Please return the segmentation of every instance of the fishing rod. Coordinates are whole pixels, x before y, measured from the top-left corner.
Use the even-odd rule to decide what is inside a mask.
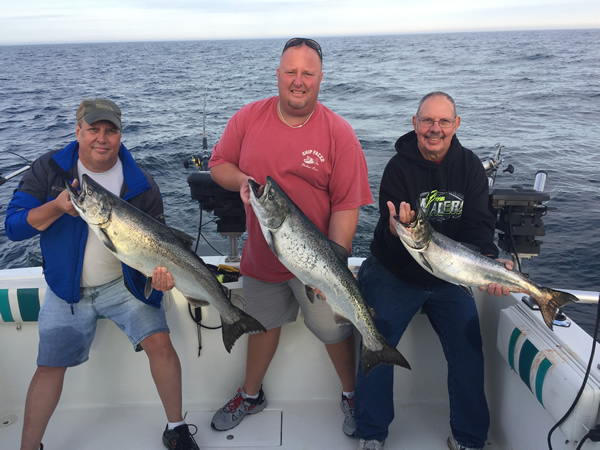
[[[7,181],[23,173],[29,169],[32,163],[31,161],[17,153],[7,150],[5,150],[1,152],[4,153],[9,153],[14,155],[22,159],[28,163],[26,166],[24,166],[17,170],[7,175],[6,177],[2,176],[2,174],[0,171],[0,185],[2,185]]]
[[[0,173],[0,185],[2,185],[9,180],[27,171],[30,167],[30,165],[27,165],[9,174],[5,177]]]
[[[12,172],[5,176],[2,176],[2,174],[0,171],[0,186],[2,185],[11,179],[20,175],[28,170],[31,166],[32,162],[20,155],[16,153],[11,151],[6,150],[1,153],[9,153],[14,155],[26,161],[28,164]],[[1,204],[0,208],[2,208]]]
[[[495,153],[490,157],[481,157],[480,160],[486,172],[486,176],[488,177],[488,183],[491,188],[495,183],[497,172],[500,167],[504,165],[504,160],[501,155],[503,147],[500,143],[495,143]],[[514,173],[514,168],[511,163],[502,171],[505,172]]]
[[[223,255],[210,242],[202,232],[203,226],[211,222],[217,222],[217,232],[224,236],[229,237],[230,245],[230,252],[225,261],[230,262],[240,262],[240,257],[238,250],[238,240],[246,230],[245,209],[238,192],[227,191],[211,179],[208,165],[211,155],[209,150],[206,129],[206,99],[207,95],[205,90],[203,106],[203,126],[202,151],[196,155],[192,155],[190,159],[184,160],[183,165],[187,169],[195,165],[199,170],[191,174],[187,179],[192,199],[199,201],[200,215],[195,252],[196,254],[201,236],[216,253]],[[222,325],[214,326],[209,326],[202,323],[202,312],[201,307],[193,307],[188,303],[188,313],[197,326],[198,356],[200,356],[202,345],[201,329],[215,330],[222,328]],[[221,283],[237,280],[240,274],[239,269],[229,266],[221,265],[217,267],[208,265]],[[214,219],[203,224],[203,211],[213,212]],[[231,301],[232,291],[227,288],[227,295]]]
[[[211,154],[208,150],[208,144],[206,130],[206,90],[205,93],[203,107],[203,131],[202,146],[202,150],[201,154],[196,156],[192,155],[190,160],[184,160],[184,166],[186,169],[193,165],[200,168],[200,170],[204,171],[208,171],[208,163],[210,159]]]

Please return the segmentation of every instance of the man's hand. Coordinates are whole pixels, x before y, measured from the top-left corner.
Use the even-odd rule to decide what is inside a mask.
[[[497,297],[506,296],[510,295],[510,291],[509,288],[495,283],[491,283],[487,286],[480,286],[479,289],[481,291],[487,291],[488,294],[493,295]],[[504,264],[507,270],[512,270],[514,267],[514,262],[510,260],[502,259],[498,259],[496,260]]]
[[[398,213],[396,211],[394,204],[390,201],[388,201],[387,204],[389,211],[390,216],[389,219],[389,224],[391,233],[395,236],[398,236],[396,229],[396,219],[393,217],[397,214],[401,222],[406,223],[411,223],[415,218],[415,212],[411,210],[410,204],[404,201],[400,203]]]
[[[244,205],[250,205],[250,188],[248,180],[257,181],[252,177],[244,177],[239,190],[241,199]],[[264,190],[264,185],[261,185],[259,192],[260,196]]]
[[[76,217],[79,215],[75,209],[72,203],[69,193],[67,189],[64,189],[58,196],[54,201],[57,208],[64,213]],[[78,185],[78,180],[76,178],[71,185],[76,191]]]
[[[27,215],[27,221],[31,226],[39,231],[44,231],[49,227],[57,220],[65,214],[77,217],[78,213],[75,209],[72,203],[67,189],[64,189],[55,199],[30,210]],[[76,178],[71,185],[75,190],[78,185],[78,181]]]
[[[157,290],[165,292],[170,290],[174,288],[175,284],[172,275],[168,272],[166,268],[162,267],[156,267],[153,273],[152,280],[152,287]]]

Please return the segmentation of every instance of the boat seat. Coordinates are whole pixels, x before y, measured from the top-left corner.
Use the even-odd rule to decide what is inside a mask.
[[[45,293],[46,288],[15,288],[13,289],[0,289],[0,323],[23,322],[37,322],[39,312]]]

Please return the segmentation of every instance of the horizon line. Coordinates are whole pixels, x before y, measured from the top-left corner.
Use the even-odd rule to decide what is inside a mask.
[[[489,33],[543,31],[587,31],[600,30],[599,27],[544,27],[540,28],[505,28],[478,30],[479,29],[462,30],[424,31],[393,32],[377,33],[366,32],[364,33],[358,33],[319,35],[312,36],[317,39],[324,38],[349,37],[367,37],[411,35],[426,34],[450,34],[473,33]],[[42,45],[114,44],[121,43],[172,42],[216,41],[262,40],[287,39],[290,36],[250,37],[190,38],[156,39],[121,39],[107,40],[71,41],[60,41],[60,40],[48,42],[39,41],[25,42],[0,42],[0,47],[17,46]]]

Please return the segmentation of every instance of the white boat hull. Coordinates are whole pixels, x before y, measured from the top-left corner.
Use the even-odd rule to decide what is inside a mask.
[[[210,427],[211,415],[230,398],[243,381],[247,337],[240,338],[229,355],[224,349],[220,330],[200,329],[202,350],[198,358],[198,331],[188,312],[187,302],[176,292],[166,298],[166,311],[172,339],[181,361],[183,377],[184,407],[187,422],[198,426],[196,439],[201,448],[354,449],[358,440],[344,435],[341,429],[343,416],[339,406],[341,387],[324,348],[303,324],[302,318],[284,327],[279,348],[263,383],[270,406],[263,412],[246,418],[236,429],[219,433]],[[161,435],[165,425],[165,417],[149,371],[146,354],[134,352],[126,336],[110,320],[100,319],[88,362],[67,372],[61,400],[43,439],[47,449],[162,449]],[[412,365],[412,371],[395,368],[395,393],[396,415],[385,449],[444,449],[450,431],[446,379],[446,363],[437,337],[425,315],[419,314],[412,321],[398,348]],[[487,449],[547,449],[547,433],[556,422],[498,350],[497,330],[502,310],[521,303],[520,295],[501,299],[477,293],[486,360],[486,386],[492,421]],[[15,449],[19,446],[26,392],[35,369],[38,343],[37,322],[17,322],[0,323],[0,448]],[[575,324],[567,329],[555,327],[555,344],[585,368],[593,340]],[[0,290],[21,287],[44,287],[40,269],[0,270]],[[576,449],[578,442],[557,429],[552,438],[553,449]],[[216,309],[203,307],[203,324],[216,327],[220,323]],[[543,325],[540,313],[517,308],[529,320]],[[586,409],[589,423],[597,423],[597,405]],[[597,387],[600,374],[595,361],[589,385]],[[241,283],[234,283],[234,303],[241,300]],[[583,449],[600,448],[600,444],[587,441]],[[221,264],[225,258],[205,258],[208,263]],[[359,265],[360,259],[351,259],[350,264]],[[571,405],[564,402],[564,411]],[[599,396],[596,388],[591,395]],[[14,294],[9,295],[14,306]]]

